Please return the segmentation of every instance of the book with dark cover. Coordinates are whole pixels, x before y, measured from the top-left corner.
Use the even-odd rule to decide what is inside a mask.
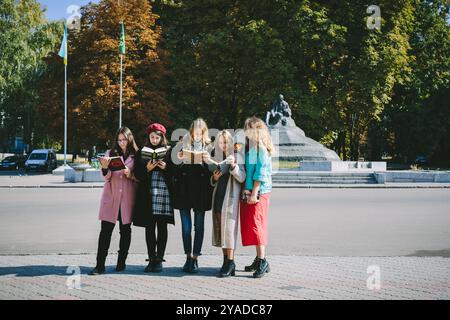
[[[208,165],[208,169],[212,172],[216,171],[217,170],[223,173],[225,173],[229,172],[231,165],[226,163],[226,160],[220,161],[222,162],[217,162],[211,159],[209,164]]]
[[[167,147],[161,147],[156,149],[152,149],[148,147],[143,147],[141,150],[141,157],[143,160],[155,162],[155,161],[164,160],[165,157],[167,153],[168,149]]]
[[[124,163],[121,157],[119,156],[115,156],[117,157],[110,157],[110,162],[108,168],[112,171],[117,171],[122,170],[126,168]]]

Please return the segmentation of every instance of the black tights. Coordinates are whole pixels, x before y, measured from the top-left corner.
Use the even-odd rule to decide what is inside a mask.
[[[101,230],[98,243],[97,260],[97,266],[104,266],[110,245],[113,229],[114,231],[115,224],[107,221],[101,221]],[[129,249],[131,241],[131,224],[123,224],[120,212],[119,213],[119,218],[118,216],[120,232],[119,253],[126,255]]]
[[[168,236],[167,235],[167,222],[160,219],[152,219],[150,226],[146,227],[146,241],[149,258],[156,258],[163,259],[165,252],[167,241]],[[157,229],[157,237],[156,234],[156,227]]]

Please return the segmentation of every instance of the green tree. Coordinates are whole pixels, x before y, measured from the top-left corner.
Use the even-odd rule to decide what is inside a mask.
[[[325,61],[324,72],[318,73],[325,76],[318,82],[312,81],[317,90],[317,94],[325,98],[324,117],[325,123],[332,124],[332,129],[337,131],[335,146],[344,160],[348,158],[356,161],[361,155],[362,149],[366,148],[368,131],[371,123],[380,121],[380,115],[386,105],[392,98],[394,84],[406,81],[410,72],[409,64],[412,58],[408,55],[409,46],[408,35],[413,19],[413,8],[412,1],[378,1],[377,3],[381,9],[381,29],[369,29],[366,25],[367,15],[366,10],[368,6],[365,1],[311,1],[312,9],[325,11],[325,19],[330,20],[329,24],[334,27],[327,28],[327,32],[320,32],[312,37],[319,38],[328,33],[341,35],[330,60],[322,57],[327,48],[326,43],[312,61]]]
[[[177,109],[176,118],[179,124],[185,126],[195,117],[202,116],[214,127],[234,127],[238,124],[242,124],[245,117],[251,114],[263,115],[278,92],[287,92],[291,80],[290,71],[291,66],[286,57],[285,48],[278,31],[253,7],[263,6],[260,2],[249,1],[209,0],[200,1],[186,0],[175,6],[166,6],[162,12],[162,25],[167,48],[170,53],[169,58],[172,86],[171,100]]]
[[[57,42],[59,28],[57,24],[47,22],[44,16],[44,12],[36,0],[2,0],[0,4],[0,41],[2,45],[0,49],[0,118],[1,142],[4,150],[6,149],[9,141],[17,135],[23,135],[25,143],[31,143],[35,115],[33,109],[38,97],[37,92],[39,80],[45,72],[45,65],[42,60],[53,48]]]
[[[161,58],[165,53],[157,47],[162,40],[160,27],[156,23],[158,16],[152,12],[152,7],[147,0],[137,0],[118,2],[114,0],[103,0],[98,4],[91,4],[82,8],[81,31],[70,34],[68,73],[68,106],[69,110],[68,123],[69,148],[77,153],[94,145],[99,149],[105,148],[107,143],[111,145],[113,136],[119,125],[120,59],[119,55],[120,21],[124,21],[125,28],[126,50],[123,67],[123,125],[130,127],[139,141],[143,140],[145,129],[149,122],[158,121],[170,126],[171,122],[169,115],[171,108],[165,98],[167,87],[165,81],[166,73],[164,64]],[[42,83],[41,90],[42,100],[38,107],[42,122],[47,124],[47,132],[62,142],[63,126],[63,65],[61,59],[55,53],[46,60],[52,71]]]
[[[450,124],[450,105],[448,101],[450,82],[450,27],[449,22],[450,2],[446,0],[440,1],[418,0],[415,4],[415,21],[413,30],[410,37],[411,50],[410,54],[414,57],[411,67],[412,71],[410,81],[395,86],[394,98],[384,112],[385,135],[391,138],[386,140],[385,148],[397,160],[407,163],[412,163],[417,155],[426,155],[430,160],[430,164],[450,166],[450,144],[448,140]],[[375,131],[373,135],[377,135],[379,131]]]
[[[345,158],[357,159],[367,140],[367,134],[371,122],[380,120],[380,114],[392,97],[394,85],[408,79],[410,62],[408,36],[413,18],[413,1],[378,1],[382,11],[382,30],[370,30],[366,27],[367,5],[365,1],[275,1],[185,0],[174,6],[162,6],[162,24],[170,56],[169,64],[173,82],[171,99],[177,110],[176,119],[182,123],[186,123],[195,116],[204,116],[213,126],[226,127],[241,125],[245,117],[255,114],[262,116],[278,93],[284,93],[291,105],[296,119],[310,136],[318,140],[326,141]]]

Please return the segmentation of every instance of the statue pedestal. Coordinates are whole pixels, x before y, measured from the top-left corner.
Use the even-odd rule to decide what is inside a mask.
[[[274,165],[280,161],[299,162],[299,167],[288,170],[297,174],[303,174],[310,175],[316,173],[322,175],[364,175],[373,174],[377,171],[381,176],[386,170],[386,162],[342,161],[336,153],[332,150],[327,148],[320,143],[306,136],[303,130],[296,126],[295,122],[291,117],[292,113],[287,102],[284,101],[284,97],[280,94],[278,100],[272,105],[272,109],[267,112],[265,121],[270,130],[275,150],[273,157]],[[364,179],[374,180],[372,178],[362,177]],[[279,169],[277,165],[275,172]],[[297,171],[305,171],[301,173]]]
[[[386,162],[358,161],[299,161],[299,171],[315,171],[338,172],[355,172],[353,171],[362,172],[386,172]]]
[[[338,155],[334,151],[327,148],[318,142],[310,138],[306,137],[304,131],[295,125],[294,119],[289,118],[286,127],[280,124],[273,126],[269,126],[276,151],[274,157],[281,161],[341,161]]]

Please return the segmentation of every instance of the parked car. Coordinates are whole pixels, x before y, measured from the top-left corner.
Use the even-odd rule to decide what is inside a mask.
[[[423,155],[418,155],[415,160],[414,163],[417,164],[422,165],[426,165],[428,161],[427,157]]]
[[[2,160],[0,164],[0,169],[5,170],[18,170],[24,168],[26,159],[27,159],[27,156],[23,155],[16,155],[12,156],[9,156]]]
[[[25,169],[27,172],[33,170],[40,171],[49,172],[57,168],[56,154],[53,150],[49,149],[37,149],[32,151],[32,152],[28,158],[25,163]]]

